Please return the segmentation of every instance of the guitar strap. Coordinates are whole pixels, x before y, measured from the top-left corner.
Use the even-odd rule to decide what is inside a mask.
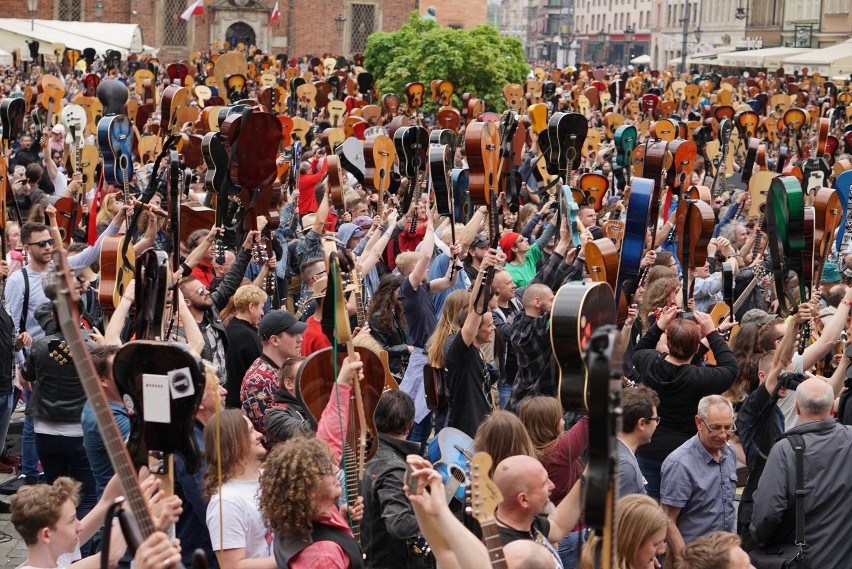
[[[28,317],[28,309],[30,293],[30,289],[29,276],[27,272],[26,267],[22,267],[21,271],[22,271],[24,278],[24,295],[23,304],[18,331],[19,334],[27,331],[26,324]]]

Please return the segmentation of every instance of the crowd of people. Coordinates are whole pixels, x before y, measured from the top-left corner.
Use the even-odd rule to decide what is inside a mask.
[[[298,186],[284,188],[272,257],[257,259],[258,230],[238,235],[215,226],[194,231],[184,241],[168,232],[168,219],[146,211],[138,217],[133,251],[161,250],[181,258],[173,279],[179,295],[174,341],[184,343],[208,368],[194,424],[201,468],[176,456],[172,497],[145,471],[139,476],[158,531],[135,545],[135,567],[191,566],[196,549],[203,552],[209,567],[238,568],[480,568],[503,556],[508,568],[543,569],[599,566],[602,538],[585,525],[584,496],[591,424],[584,413],[565,412],[559,399],[560,371],[549,340],[554,296],[565,283],[591,280],[586,264],[586,244],[604,237],[603,222],[625,219],[625,191],[613,182],[602,211],[583,204],[570,220],[534,175],[539,149],[532,131],[523,151],[519,203],[501,195],[499,236],[488,236],[489,210],[483,205],[458,222],[438,214],[427,191],[402,210],[405,193],[427,181],[402,179],[398,194],[380,198],[344,171],[344,208],[332,205],[327,149],[316,136],[298,158]],[[803,439],[805,554],[812,567],[844,567],[852,544],[836,538],[852,528],[840,506],[848,496],[852,434],[835,402],[845,398],[852,289],[847,283],[848,251],[836,251],[824,266],[820,288],[790,316],[782,317],[764,266],[770,254],[747,190],[725,188],[725,175],[710,202],[717,223],[704,266],[682,267],[673,238],[676,219],[668,216],[642,259],[643,278],[618,336],[623,362],[613,566],[622,569],[738,569],[752,566],[747,551],[796,542],[797,442]],[[7,145],[9,203],[14,198],[22,220],[3,219],[7,254],[0,267],[5,283],[0,349],[0,468],[18,473],[20,487],[11,502],[12,521],[30,552],[23,569],[99,566],[105,544],[111,566],[130,562],[120,525],[101,530],[105,511],[121,492],[105,445],[60,328],[54,303],[63,284],[52,253],[65,247],[80,295],[81,323],[99,382],[123,438],[130,436],[132,411],[112,372],[116,353],[134,337],[135,286],[127,286],[117,306],[104,306],[100,297],[100,255],[105,238],[127,233],[136,204],[123,202],[120,187],[101,195],[70,168],[61,124],[39,131],[27,116],[23,133]],[[300,392],[300,368],[307,359],[333,344],[324,307],[335,300],[326,255],[327,246],[352,260],[356,292],[347,287],[347,308],[358,344],[387,355],[388,386],[372,409],[377,438],[355,498],[346,483],[349,419],[365,369],[358,353],[346,354],[323,412],[314,417]],[[486,521],[470,517],[445,472],[425,458],[431,442],[446,428],[470,443],[463,453],[488,452],[493,462],[488,476],[503,497],[492,514],[500,547],[483,544]],[[735,266],[735,295],[746,298],[734,317],[717,323],[708,313],[722,298],[722,263]],[[88,214],[69,233],[59,229],[54,198],[84,194]],[[19,398],[27,405],[20,457],[5,451],[6,430]],[[605,141],[583,167],[613,179],[613,143]],[[1,97],[18,97],[39,75],[8,68]],[[192,171],[187,201],[205,203],[204,163]],[[129,192],[136,199],[149,184],[150,169],[137,161]],[[69,97],[80,89],[80,76],[54,68]],[[691,184],[714,186],[701,157],[691,175]],[[803,323],[811,323],[808,346],[796,351]],[[463,145],[457,145],[455,167],[468,167]],[[165,209],[168,195],[156,193],[150,203]],[[430,381],[439,386],[437,401],[425,394]],[[589,116],[590,129],[603,127],[597,111]],[[577,246],[571,233],[577,222],[583,227]],[[682,286],[694,291],[684,307]],[[646,75],[648,89],[662,78]]]

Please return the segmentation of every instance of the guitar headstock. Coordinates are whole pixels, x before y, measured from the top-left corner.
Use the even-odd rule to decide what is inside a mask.
[[[498,505],[504,500],[501,492],[490,478],[488,473],[493,463],[492,457],[487,452],[477,452],[470,461],[470,485],[471,515],[481,524],[493,521]]]

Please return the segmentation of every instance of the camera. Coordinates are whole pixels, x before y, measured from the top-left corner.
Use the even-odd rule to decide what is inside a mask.
[[[779,377],[779,385],[784,388],[792,390],[796,390],[797,388],[806,378],[803,374],[792,372],[782,372]]]

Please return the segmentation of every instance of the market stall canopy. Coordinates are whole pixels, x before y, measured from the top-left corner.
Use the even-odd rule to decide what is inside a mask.
[[[805,48],[781,47],[773,47],[760,49],[737,51],[719,55],[717,62],[720,67],[745,68],[764,69],[775,70],[781,67],[781,62],[785,59],[792,56],[813,51],[813,50]]]
[[[852,37],[843,42],[826,48],[815,50],[785,58],[782,63],[785,70],[799,72],[803,68],[807,68],[810,73],[819,73],[825,76],[843,75],[848,76],[852,71]]]
[[[647,65],[651,63],[651,58],[649,54],[645,54],[635,57],[629,61],[630,63],[636,65]]]
[[[152,48],[143,45],[141,29],[138,25],[132,24],[46,20],[36,20],[22,19],[0,18],[0,49],[11,51],[18,48],[24,59],[28,60],[29,51],[27,41],[35,40],[39,42],[39,54],[53,55],[53,43],[62,43],[68,48],[82,50],[90,47],[95,49],[99,55],[110,49],[120,51],[124,57],[129,53],[141,53]]]
[[[4,50],[0,49],[0,66],[11,66],[13,63],[13,58],[12,54]]]
[[[687,56],[686,63],[687,66],[713,65],[718,65],[718,58],[720,54],[727,53],[734,51],[734,46],[719,46],[719,47],[697,52]],[[678,66],[681,61],[681,57],[673,58],[668,61],[668,66]]]

